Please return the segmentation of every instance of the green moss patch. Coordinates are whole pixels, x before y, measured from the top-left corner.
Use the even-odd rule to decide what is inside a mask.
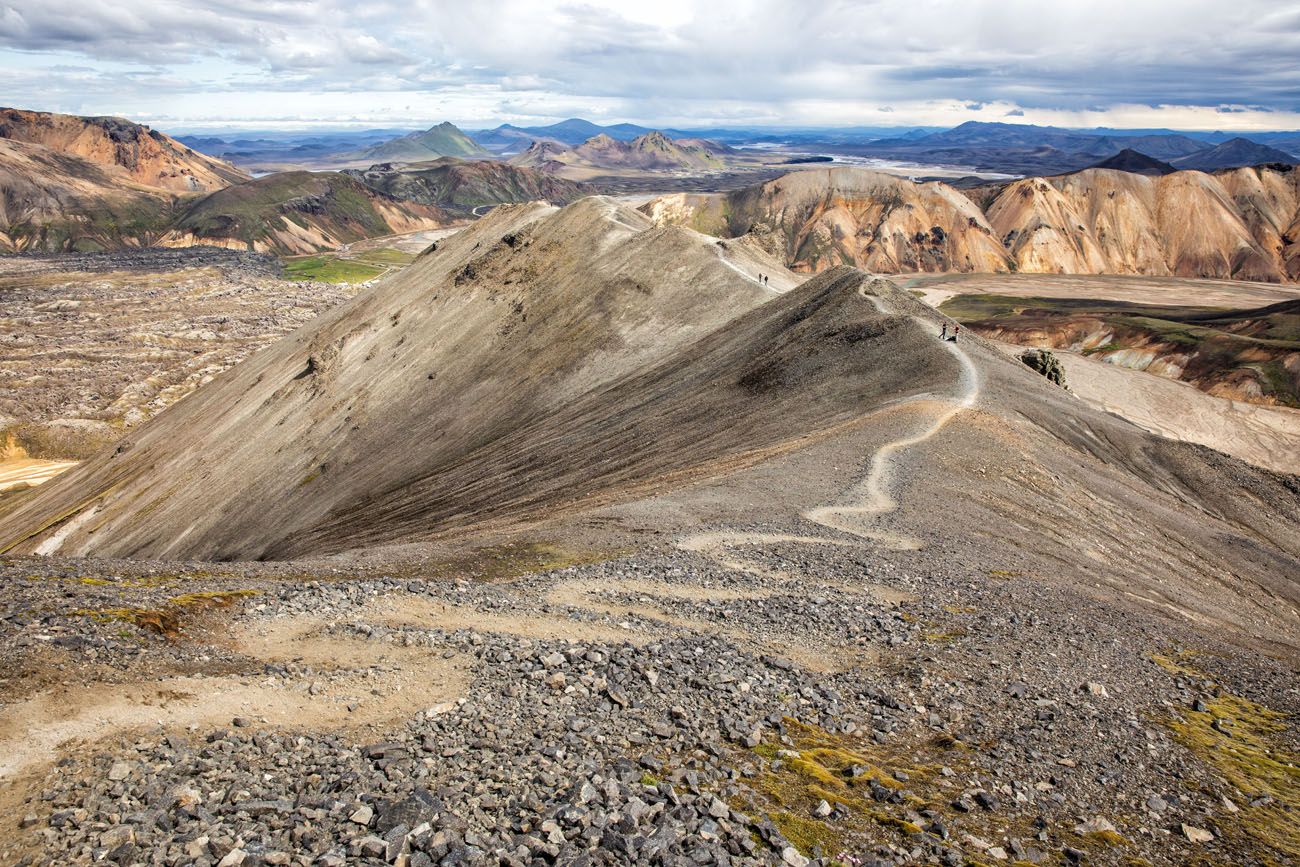
[[[360,261],[342,259],[326,254],[285,260],[285,273],[289,280],[345,284],[366,282],[384,273],[385,267],[365,263]]]
[[[857,737],[836,734],[787,717],[783,724],[791,745],[767,740],[752,750],[771,763],[751,781],[753,797],[739,800],[734,806],[752,815],[766,815],[788,840],[805,855],[833,857],[858,836],[878,840],[882,828],[899,836],[901,842],[924,831],[908,817],[908,810],[939,806],[940,796],[933,805],[923,796],[908,793],[899,803],[879,803],[871,795],[873,784],[897,791],[904,786],[894,774],[904,772],[910,792],[925,792],[933,788],[943,753],[959,749],[951,739],[945,744],[930,742],[916,748],[891,750]],[[822,800],[840,809],[840,817],[817,818],[813,811]]]
[[[1226,785],[1246,796],[1236,813],[1224,812],[1218,816],[1220,830],[1237,844],[1258,852],[1264,865],[1300,864],[1300,755],[1286,744],[1293,718],[1247,698],[1219,690],[1217,696],[1203,700],[1204,710],[1187,710],[1163,720],[1177,741],[1217,773]],[[1153,657],[1157,664],[1174,675],[1209,677],[1187,664],[1187,655]]]

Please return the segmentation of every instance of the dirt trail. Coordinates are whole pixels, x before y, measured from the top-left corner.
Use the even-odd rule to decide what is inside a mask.
[[[462,657],[444,658],[440,652],[334,635],[325,621],[306,616],[252,622],[233,633],[226,642],[232,649],[260,661],[291,664],[301,671],[281,678],[264,675],[185,676],[124,683],[65,686],[40,693],[0,709],[0,781],[9,782],[56,760],[76,743],[92,742],[131,731],[163,727],[171,730],[228,725],[234,716],[247,716],[255,725],[290,728],[309,724],[313,729],[354,728],[396,719],[427,706],[459,697],[469,687],[469,665]]]
[[[822,506],[803,512],[803,518],[838,532],[874,541],[896,550],[916,550],[923,546],[919,540],[889,531],[866,526],[871,520],[895,511],[900,505],[888,489],[888,482],[899,452],[928,440],[940,432],[954,417],[973,406],[981,393],[979,374],[969,357],[956,341],[944,340],[941,345],[954,356],[961,366],[957,394],[948,398],[920,395],[894,407],[916,408],[933,414],[928,424],[913,434],[885,443],[873,454],[866,477],[847,492],[848,503]],[[737,547],[786,543],[809,544],[853,545],[854,541],[840,537],[720,531],[693,535],[678,542],[678,548],[703,554],[728,568],[764,577],[790,578],[789,573],[749,562],[726,552]],[[863,296],[883,314],[889,314],[878,298],[864,292]],[[928,331],[933,324],[914,315],[914,320]]]
[[[648,644],[663,637],[663,628],[646,628],[645,620],[693,633],[721,635],[756,652],[786,657],[814,671],[836,672],[875,662],[878,654],[871,648],[843,647],[835,654],[827,654],[825,646],[813,647],[801,643],[675,610],[672,602],[681,603],[765,599],[782,594],[777,590],[701,586],[642,580],[587,581],[567,579],[548,589],[542,599],[548,607],[564,611],[515,609],[507,611],[489,611],[429,597],[398,593],[376,600],[359,613],[364,621],[393,628],[453,630],[467,629],[552,641]],[[868,595],[893,604],[913,597],[883,588],[840,586],[844,592]]]

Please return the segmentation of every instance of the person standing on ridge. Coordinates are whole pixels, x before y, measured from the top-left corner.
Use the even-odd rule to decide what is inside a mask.
[[[947,340],[947,332],[948,326],[946,322],[945,322],[942,329],[941,336],[941,340]]]

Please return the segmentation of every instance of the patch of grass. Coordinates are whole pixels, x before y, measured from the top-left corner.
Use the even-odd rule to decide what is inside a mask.
[[[801,817],[789,812],[775,811],[768,816],[791,844],[803,854],[811,856],[819,846],[822,853],[839,852],[844,843],[844,834],[826,823],[815,819]]]
[[[240,599],[258,595],[259,591],[251,589],[241,589],[228,591],[208,591],[183,594],[169,599],[169,605],[179,607],[226,607]]]
[[[1205,711],[1189,710],[1162,720],[1177,741],[1215,771],[1226,784],[1246,796],[1247,803],[1239,804],[1237,813],[1221,813],[1218,817],[1220,830],[1238,844],[1258,852],[1264,865],[1300,863],[1300,753],[1293,752],[1284,740],[1291,727],[1291,717],[1252,700],[1219,689],[1215,697],[1203,700]],[[1188,654],[1173,657],[1154,655],[1156,663],[1173,675],[1205,677],[1204,673],[1183,664]],[[1250,800],[1263,799],[1258,806],[1251,806]]]
[[[956,742],[926,744],[918,749],[890,750],[859,738],[834,733],[787,717],[783,723],[791,751],[798,753],[761,772],[752,782],[755,799],[735,805],[749,814],[765,814],[797,849],[810,857],[818,847],[826,857],[844,850],[852,838],[876,839],[883,828],[906,837],[923,833],[922,828],[901,812],[937,806],[909,792],[899,803],[879,803],[872,797],[872,783],[898,792],[904,786],[886,767],[905,772],[911,787],[926,787],[937,776],[938,764],[923,764],[922,755],[956,749]],[[840,807],[845,816],[822,820],[813,816],[813,810],[821,800]],[[788,748],[782,743],[764,742],[753,748],[753,753],[772,761],[780,750]]]
[[[408,265],[416,259],[415,255],[393,248],[382,248],[366,251],[356,254],[355,260],[378,265]]]
[[[384,272],[384,268],[358,261],[342,259],[326,254],[285,260],[285,271],[287,279],[299,281],[311,281],[338,284],[361,283],[375,278]]]

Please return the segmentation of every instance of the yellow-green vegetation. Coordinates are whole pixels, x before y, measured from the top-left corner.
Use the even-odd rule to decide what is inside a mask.
[[[936,629],[921,633],[924,641],[931,643],[949,643],[965,634],[961,629]]]
[[[506,580],[528,574],[601,562],[621,555],[621,551],[576,549],[548,541],[517,542],[478,548],[464,555],[422,566],[422,573],[434,577],[468,577],[488,582]]]
[[[385,267],[354,260],[343,259],[327,254],[294,258],[285,261],[285,273],[289,280],[310,281],[341,284],[360,283],[373,279],[386,271]]]
[[[226,607],[243,598],[257,595],[258,591],[250,589],[241,589],[228,591],[209,591],[183,594],[169,599],[169,605],[179,607],[207,606],[212,607]]]
[[[248,589],[240,590],[195,592],[171,597],[164,608],[114,607],[98,609],[80,609],[72,612],[72,616],[83,616],[101,623],[122,622],[169,637],[175,637],[183,628],[183,615],[211,608],[226,608],[241,599],[256,595],[259,591]]]
[[[171,636],[179,631],[179,621],[174,613],[165,610],[124,607],[98,609],[82,609],[72,612],[72,616],[83,616],[100,623],[122,622],[163,635]]]
[[[893,774],[905,771],[911,792],[932,789],[939,765],[955,763],[941,754],[961,749],[956,741],[931,741],[914,748],[887,748],[853,736],[834,734],[818,727],[787,718],[783,721],[791,746],[766,740],[752,750],[764,759],[777,759],[782,748],[798,754],[787,756],[777,768],[764,770],[752,783],[757,798],[751,803],[738,802],[735,806],[745,812],[766,814],[793,846],[808,856],[819,846],[824,855],[834,856],[855,832],[886,828],[903,835],[920,834],[923,829],[899,813],[905,808],[918,809],[938,806],[915,794],[906,794],[900,804],[880,804],[871,797],[871,782],[899,791],[903,786]],[[842,807],[848,817],[825,821],[814,817],[813,810],[821,800]]]
[[[1218,773],[1225,783],[1245,795],[1246,803],[1238,804],[1238,811],[1219,814],[1220,830],[1240,844],[1257,850],[1264,865],[1300,864],[1300,756],[1285,745],[1281,736],[1289,730],[1290,716],[1241,696],[1219,690],[1215,697],[1204,699],[1203,710],[1188,710],[1164,720],[1177,741]],[[1154,661],[1173,675],[1209,676],[1187,665],[1188,653],[1173,656],[1153,655]],[[1262,796],[1272,800],[1253,807],[1249,802]]]
[[[402,266],[407,265],[414,261],[417,256],[394,248],[382,248],[355,253],[354,260],[377,265]]]

